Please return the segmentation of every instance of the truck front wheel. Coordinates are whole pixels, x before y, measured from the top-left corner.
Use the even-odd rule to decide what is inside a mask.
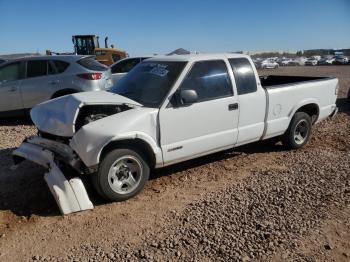
[[[101,163],[98,172],[92,175],[93,184],[97,192],[107,199],[113,201],[121,201],[126,200],[138,194],[143,188],[149,177],[150,169],[143,154],[137,150],[127,149],[116,149],[106,154]]]
[[[297,149],[302,147],[307,143],[309,139],[311,134],[312,124],[311,117],[307,114],[303,112],[297,112],[292,119],[288,129],[287,130],[282,139],[283,145],[290,149]]]

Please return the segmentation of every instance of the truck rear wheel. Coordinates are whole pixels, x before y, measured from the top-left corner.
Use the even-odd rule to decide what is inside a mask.
[[[150,169],[142,153],[131,149],[116,149],[106,154],[101,163],[98,172],[93,175],[93,184],[97,192],[107,199],[113,201],[121,201],[126,200],[138,194],[143,188],[149,177]]]
[[[282,141],[283,145],[290,149],[297,149],[303,147],[308,141],[311,135],[312,123],[311,117],[307,114],[303,112],[297,112],[292,119],[290,124],[289,127],[284,135],[283,134]]]

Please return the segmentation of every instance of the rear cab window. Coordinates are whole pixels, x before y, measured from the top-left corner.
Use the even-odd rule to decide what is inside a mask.
[[[257,91],[257,84],[255,74],[253,68],[251,64],[247,58],[233,58],[228,60],[232,68],[236,84],[238,95],[242,95],[255,92]]]
[[[98,71],[107,71],[109,68],[106,66],[100,63],[92,57],[86,57],[77,61],[78,64],[89,70]]]

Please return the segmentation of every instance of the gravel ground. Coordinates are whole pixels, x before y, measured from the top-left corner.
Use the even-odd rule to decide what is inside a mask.
[[[172,232],[163,239],[154,236],[145,240],[146,245],[135,252],[130,251],[136,258],[155,258],[160,261],[174,257],[179,257],[185,261],[191,260],[200,261],[206,258],[217,261],[258,259],[265,260],[277,250],[281,248],[292,252],[297,246],[296,240],[301,238],[311,230],[319,225],[323,220],[331,218],[329,211],[335,208],[349,207],[350,201],[350,160],[349,149],[335,153],[324,149],[311,148],[300,152],[287,152],[275,158],[279,168],[269,168],[265,170],[255,169],[249,177],[245,179],[243,183],[228,187],[219,193],[215,192],[206,195],[204,199],[188,206],[182,214],[176,214],[168,220],[176,221],[177,225],[172,228]]]
[[[340,78],[340,88],[338,103],[340,110],[338,115],[315,126],[311,141],[307,147],[296,151],[286,151],[280,144],[258,143],[191,161],[155,172],[142,194],[131,200],[121,203],[106,203],[92,193],[92,199],[97,206],[94,210],[65,217],[60,216],[53,200],[42,179],[44,170],[26,161],[14,171],[11,167],[10,153],[25,136],[35,133],[35,129],[25,120],[3,120],[0,124],[0,235],[0,261],[38,260],[45,261],[241,261],[350,261],[350,105],[344,98],[350,85],[350,67],[334,66],[330,67],[293,67],[261,72],[262,74],[319,75],[334,75]]]

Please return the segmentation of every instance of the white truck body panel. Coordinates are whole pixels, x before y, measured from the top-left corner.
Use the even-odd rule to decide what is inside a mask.
[[[101,152],[107,144],[113,141],[138,138],[150,145],[156,157],[157,163],[161,163],[163,162],[161,150],[158,145],[157,140],[157,119],[158,109],[139,107],[124,112],[107,117],[95,122],[93,122],[81,128],[73,137],[70,142],[70,145],[75,152],[77,152],[81,159],[88,167],[93,166],[98,164]]]
[[[265,116],[266,104],[265,93],[262,88],[258,89],[256,93],[247,94],[239,97],[239,124],[238,128],[239,132],[238,139],[236,146],[242,145],[248,143],[260,140],[264,130],[265,122],[264,123]]]
[[[238,134],[238,110],[228,111],[228,105],[237,102],[237,97],[228,97],[220,99],[207,101],[194,104],[190,110],[186,107],[176,108],[170,107],[161,109],[159,115],[160,120],[161,146],[163,154],[164,165],[168,165],[174,163],[222,149],[233,147],[236,142]],[[197,117],[202,114],[204,117]]]
[[[335,109],[335,90],[328,87],[331,85],[335,87],[338,83],[337,79],[333,78],[328,80],[320,81],[312,81],[301,84],[289,85],[278,88],[268,88],[267,92],[269,103],[269,110],[267,114],[267,123],[266,121],[267,128],[265,138],[269,138],[283,134],[287,129],[291,119],[296,111],[303,106],[309,104],[316,104],[319,109],[318,122],[323,120],[329,116]]]

